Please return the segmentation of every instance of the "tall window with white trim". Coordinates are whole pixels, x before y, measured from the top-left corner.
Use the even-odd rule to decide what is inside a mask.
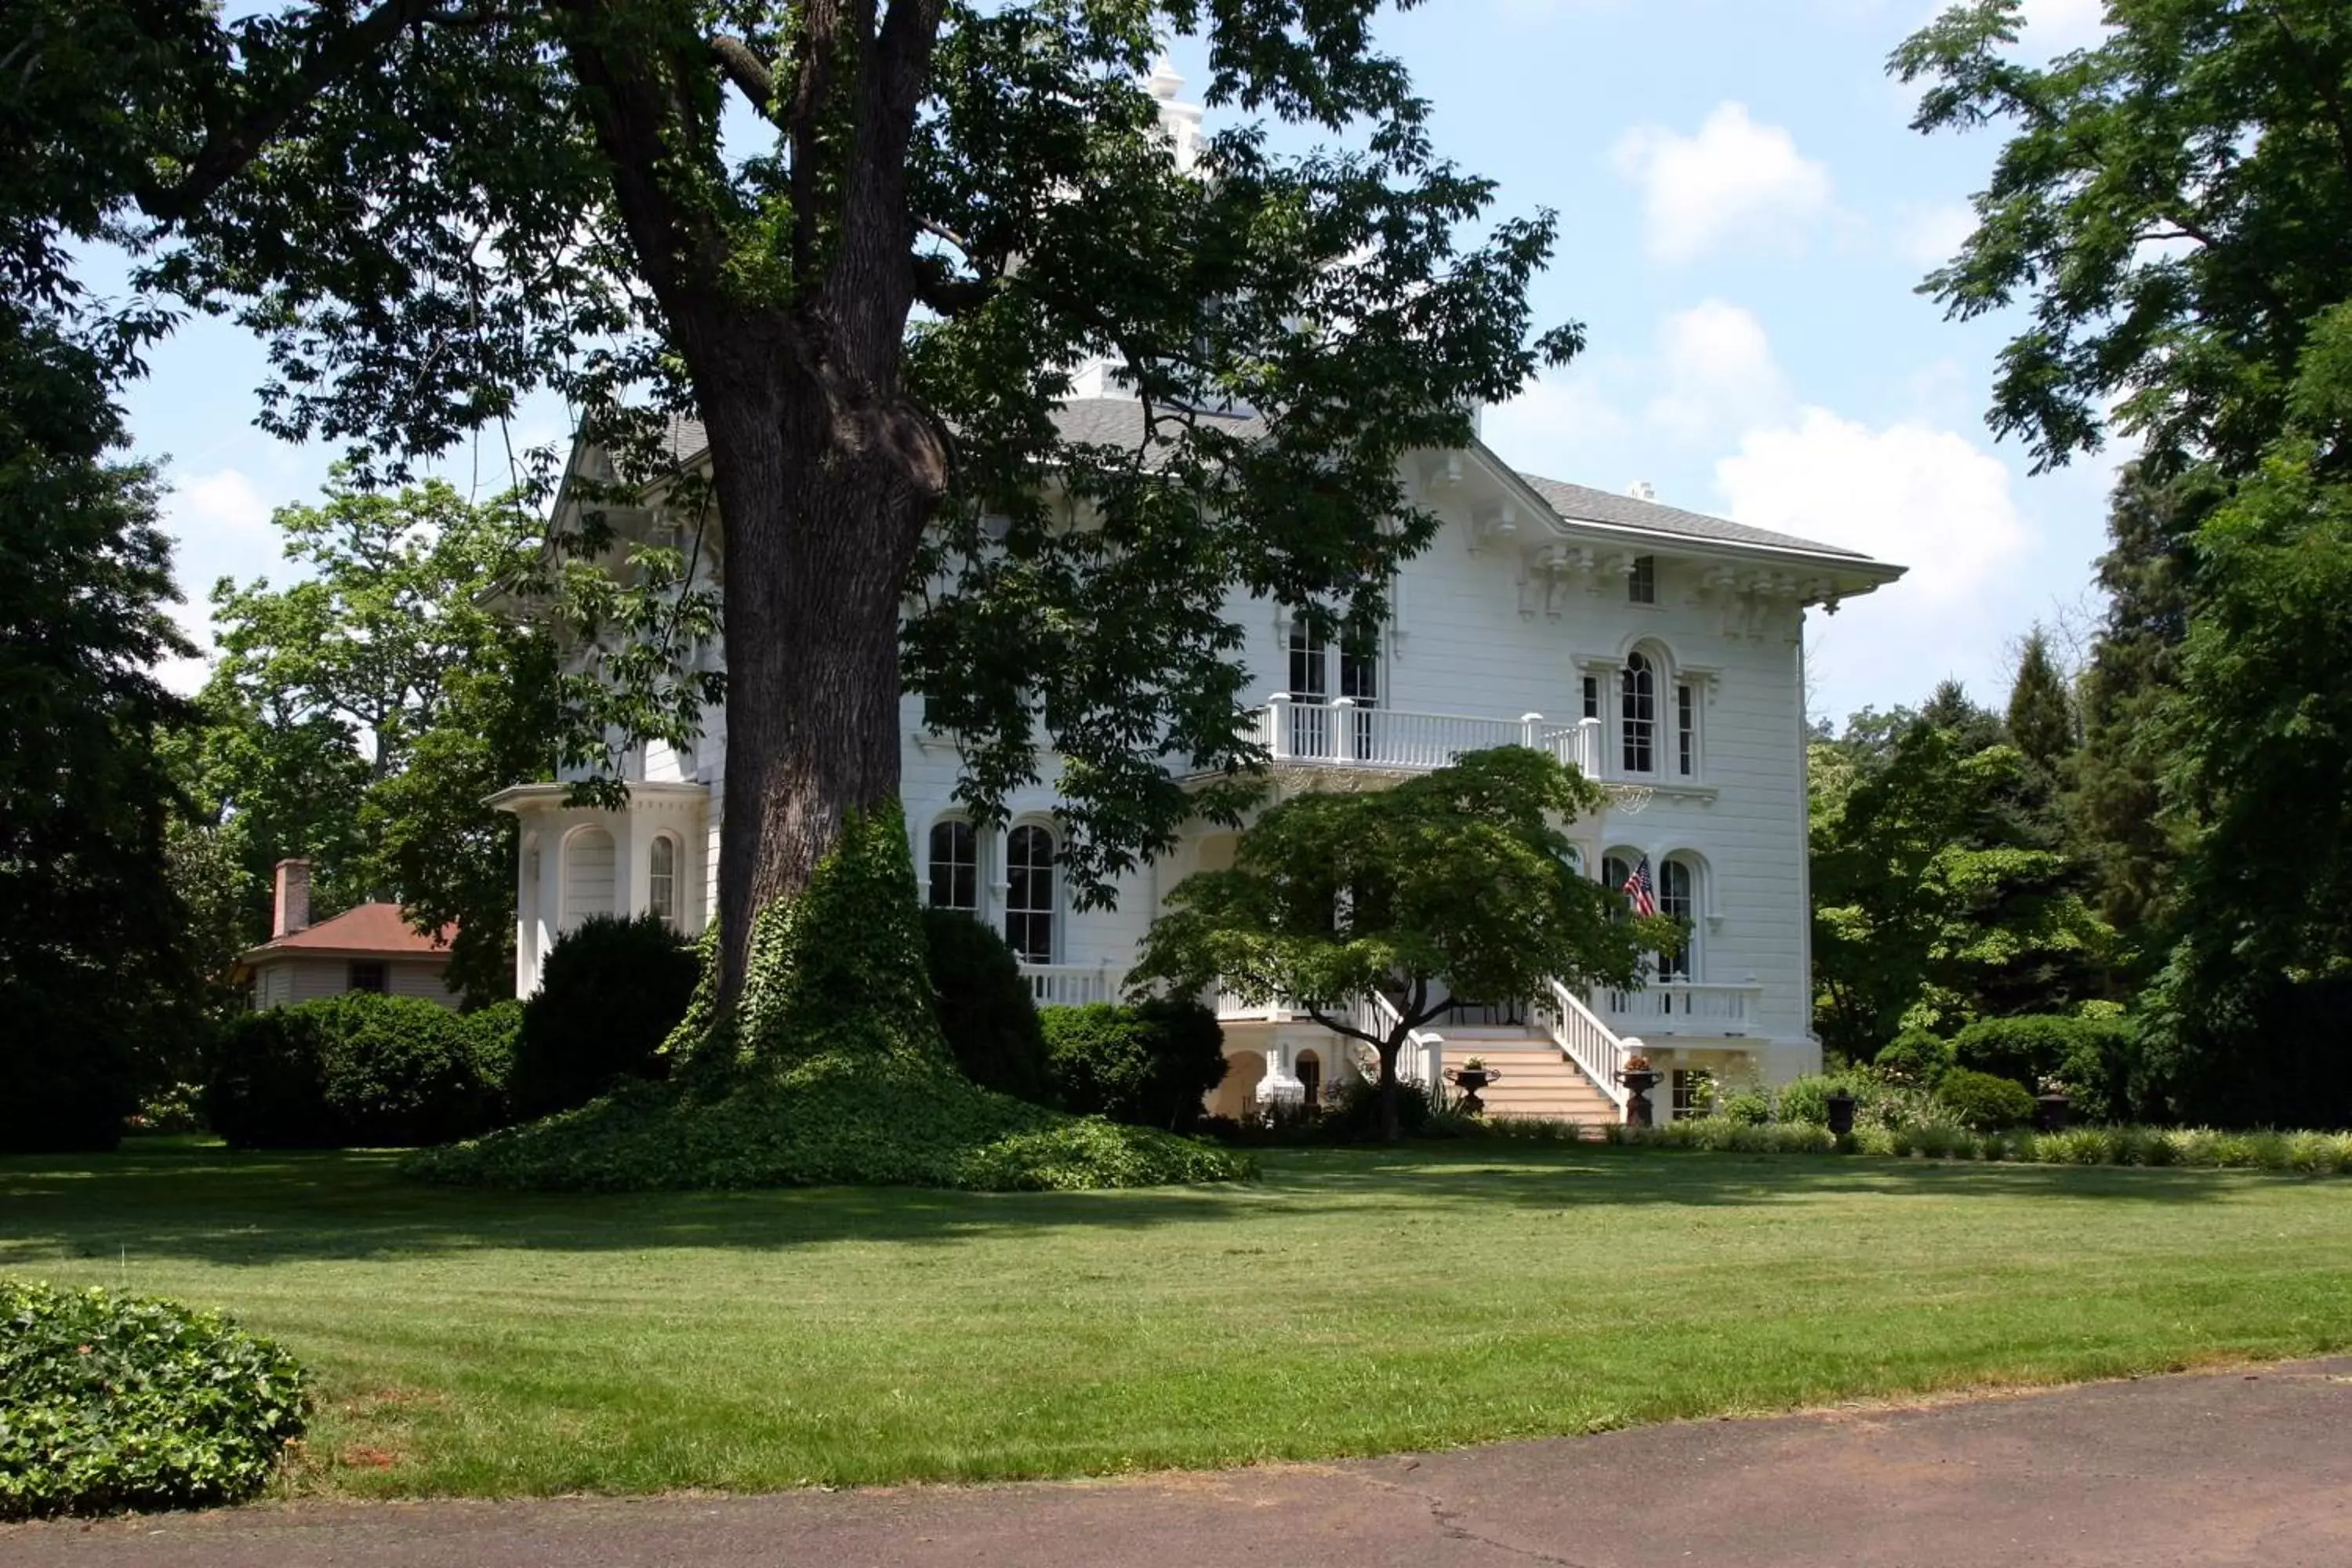
[[[1330,749],[1329,715],[1322,707],[1330,700],[1329,639],[1320,629],[1303,619],[1292,620],[1288,653],[1288,693],[1295,703],[1293,749],[1297,754],[1308,757],[1328,755]]]
[[[675,925],[677,918],[677,840],[667,835],[655,837],[649,847],[647,875],[647,912],[666,923]]]
[[[1683,945],[1675,952],[1660,954],[1657,961],[1657,976],[1662,980],[1689,981],[1693,978],[1696,936],[1696,879],[1693,866],[1686,860],[1670,857],[1658,866],[1657,900],[1660,915],[1681,923],[1685,933]]]
[[[1656,772],[1657,675],[1650,658],[1641,651],[1629,654],[1621,676],[1622,701],[1621,765],[1627,773],[1648,773]]]
[[[1655,559],[1654,555],[1643,555],[1633,559],[1627,580],[1629,603],[1654,605],[1657,601]]]
[[[1035,963],[1054,963],[1055,905],[1055,847],[1051,833],[1042,826],[1018,826],[1008,836],[1006,861],[1007,887],[1005,934],[1008,942],[1023,960]]]
[[[1685,778],[1695,777],[1696,771],[1697,749],[1696,693],[1692,684],[1685,682],[1676,684],[1676,740],[1677,773]]]
[[[971,822],[951,818],[936,823],[929,832],[928,863],[928,901],[932,907],[977,913],[979,880],[976,833]]]

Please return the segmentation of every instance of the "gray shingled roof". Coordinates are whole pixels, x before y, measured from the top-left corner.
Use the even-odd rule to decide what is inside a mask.
[[[1792,550],[1864,560],[1870,559],[1859,552],[1810,541],[1621,494],[1523,473],[1521,477],[1564,521],[1590,522],[1671,535],[1732,543]]]
[[[1594,523],[1668,536],[1866,560],[1863,553],[1621,494],[1521,472],[1522,479],[1564,521]],[[1147,426],[1140,402],[1124,398],[1090,398],[1071,400],[1055,411],[1058,435],[1068,442],[1135,449],[1144,445]],[[701,421],[682,416],[671,417],[663,448],[671,464],[683,465],[708,449],[708,434]],[[1202,416],[1244,434],[1264,431],[1264,422],[1254,416]]]

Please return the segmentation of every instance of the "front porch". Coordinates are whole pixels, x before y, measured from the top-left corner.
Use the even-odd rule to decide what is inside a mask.
[[[1483,1097],[1492,1113],[1595,1122],[1624,1121],[1630,1097],[1618,1080],[1628,1057],[1642,1054],[1664,1076],[1652,1103],[1660,1121],[1674,1113],[1668,1092],[1675,1071],[1703,1068],[1723,1081],[1759,1076],[1763,1042],[1749,1033],[1762,1003],[1762,986],[1667,981],[1636,991],[1602,990],[1585,997],[1555,984],[1548,995],[1525,1005],[1464,1004],[1410,1035],[1397,1062],[1400,1078],[1430,1089],[1444,1089],[1454,1069],[1477,1056],[1500,1071],[1499,1087]],[[1363,1069],[1370,1048],[1325,1026],[1296,1002],[1252,1003],[1223,991],[1211,998],[1236,1068],[1213,1097],[1213,1112],[1235,1116],[1271,1102],[1297,1103],[1339,1086]],[[1126,977],[1110,965],[1022,963],[1021,970],[1039,1007],[1118,1001]],[[1340,1020],[1368,1033],[1386,1035],[1400,1016],[1387,1001],[1376,997],[1347,1007]]]

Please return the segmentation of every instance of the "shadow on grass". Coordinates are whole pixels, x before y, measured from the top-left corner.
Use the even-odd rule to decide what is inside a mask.
[[[2260,1177],[2212,1171],[1971,1164],[1824,1156],[1769,1156],[1484,1144],[1265,1152],[1264,1179],[1249,1185],[1062,1194],[971,1194],[907,1188],[812,1188],[746,1193],[539,1194],[438,1188],[401,1180],[391,1152],[254,1152],[157,1141],[101,1156],[0,1159],[0,1270],[20,1272],[62,1258],[169,1257],[236,1267],[306,1260],[417,1258],[490,1248],[582,1252],[667,1248],[777,1249],[843,1241],[943,1244],[982,1234],[1073,1226],[1146,1229],[1257,1215],[1373,1215],[1455,1205],[1553,1212],[1581,1206],[1762,1206],[1842,1196],[1961,1201],[1993,1197],[2175,1204],[2219,1200]]]

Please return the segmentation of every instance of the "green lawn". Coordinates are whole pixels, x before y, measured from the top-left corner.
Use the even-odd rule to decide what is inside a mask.
[[[234,1155],[217,1150],[134,1145],[107,1159],[0,1162],[0,1272],[152,1291],[221,1307],[284,1341],[321,1376],[307,1485],[359,1494],[620,1491],[1049,1475],[1391,1450],[1979,1384],[2072,1379],[2352,1344],[2352,1184],[2204,1171],[1979,1166],[1611,1150],[1275,1153],[1254,1186],[1043,1196],[840,1190],[625,1197],[520,1196],[410,1187],[381,1155]]]

